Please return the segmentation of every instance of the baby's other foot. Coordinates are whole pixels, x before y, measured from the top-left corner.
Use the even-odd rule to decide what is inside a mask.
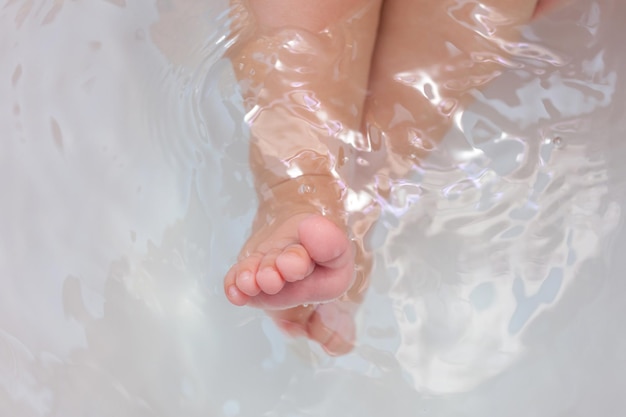
[[[359,305],[348,297],[343,297],[328,303],[295,307],[290,309],[267,311],[280,328],[292,337],[304,336],[319,343],[328,354],[335,355],[341,355],[350,352],[354,346],[356,329],[354,316]]]
[[[366,289],[372,259],[367,256],[361,243],[366,232],[379,215],[377,210],[369,210],[352,218],[351,227],[357,240],[353,243],[348,237],[348,229],[343,208],[341,185],[334,178],[314,177],[305,178],[316,192],[312,195],[303,195],[298,191],[302,183],[297,181],[283,183],[280,188],[273,189],[273,198],[261,202],[253,227],[253,232],[240,254],[237,264],[230,269],[224,281],[224,290],[231,303],[240,306],[246,305],[264,309],[280,328],[293,336],[305,336],[319,343],[330,354],[343,354],[349,352],[354,345],[355,331],[354,315]],[[320,205],[323,200],[325,215],[321,215]]]

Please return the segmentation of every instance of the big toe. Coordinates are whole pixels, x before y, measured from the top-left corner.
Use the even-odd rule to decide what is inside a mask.
[[[300,241],[310,256],[317,264],[334,269],[343,267],[350,260],[350,244],[345,232],[331,221],[320,215],[312,215],[301,222],[298,230]]]

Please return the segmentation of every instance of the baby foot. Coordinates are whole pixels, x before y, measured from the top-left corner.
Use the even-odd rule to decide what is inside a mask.
[[[321,344],[330,352],[341,353],[349,351],[353,345],[355,329],[353,314],[356,308],[352,308],[353,302],[338,299],[352,287],[355,281],[355,252],[342,219],[331,215],[323,216],[314,205],[300,201],[295,211],[294,205],[276,204],[277,199],[260,207],[252,235],[241,252],[237,264],[232,267],[225,277],[224,288],[227,297],[231,303],[240,306],[246,305],[265,309],[281,328],[292,335],[305,335]],[[289,196],[282,195],[280,201],[290,201]],[[341,205],[336,200],[333,205]]]
[[[354,259],[352,247],[345,231],[340,229],[335,223],[321,215],[309,213],[302,213],[291,216],[281,223],[277,221],[266,230],[261,230],[254,234],[246,246],[239,261],[228,273],[225,280],[225,290],[228,298],[234,305],[247,305],[272,310],[289,308],[301,305],[331,301],[344,294],[350,287],[354,278]]]

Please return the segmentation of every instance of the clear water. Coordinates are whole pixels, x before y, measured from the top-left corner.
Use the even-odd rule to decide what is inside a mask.
[[[221,280],[247,234],[256,203],[247,164],[246,131],[241,123],[242,109],[228,61],[219,58],[228,45],[226,4],[214,1],[132,2],[121,0],[83,2],[23,0],[0,4],[0,190],[0,415],[15,416],[550,416],[619,416],[626,405],[622,390],[626,386],[625,279],[623,212],[626,207],[625,81],[626,60],[621,43],[626,7],[619,0],[583,2],[529,27],[525,39],[543,48],[530,48],[524,66],[496,80],[459,119],[439,150],[411,180],[397,182],[371,243],[378,255],[372,285],[359,316],[359,343],[352,355],[331,359],[314,346],[285,338],[261,312],[231,307],[222,295]]]

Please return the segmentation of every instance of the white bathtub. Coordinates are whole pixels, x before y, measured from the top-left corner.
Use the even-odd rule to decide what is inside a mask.
[[[222,5],[212,2],[199,9],[194,1],[183,2],[178,16],[167,2],[157,2],[161,14],[147,2],[104,1],[78,2],[6,1],[0,13],[0,416],[461,416],[552,417],[621,416],[626,408],[626,328],[623,319],[626,312],[626,233],[623,226],[626,203],[625,85],[626,55],[623,51],[625,8],[619,0],[584,3],[537,24],[532,32],[544,35],[550,54],[498,79],[467,113],[414,182],[400,183],[371,241],[378,257],[370,291],[358,317],[359,343],[351,355],[332,359],[304,340],[287,340],[260,311],[229,306],[222,293],[221,279],[245,238],[256,205],[246,162],[246,134],[228,62],[219,59],[227,24]]]

